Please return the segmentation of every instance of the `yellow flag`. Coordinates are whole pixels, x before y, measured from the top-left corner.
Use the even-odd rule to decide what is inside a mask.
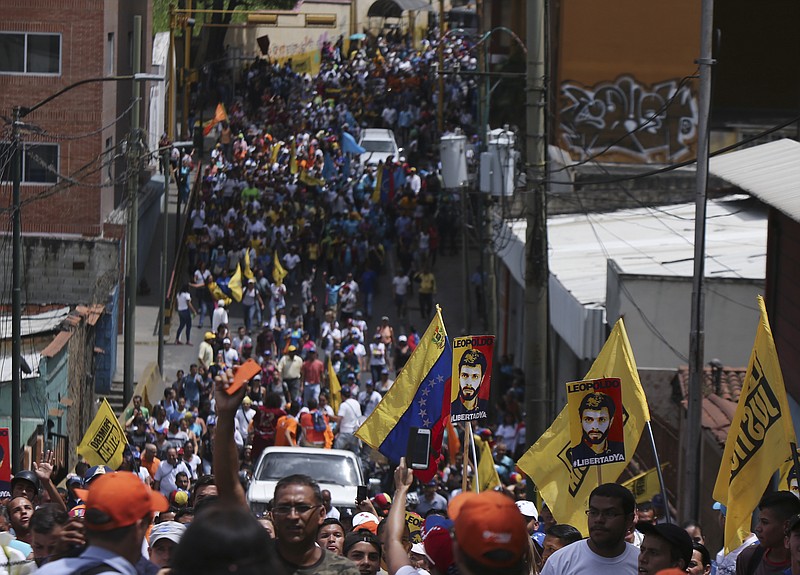
[[[91,466],[100,465],[106,465],[115,470],[122,464],[124,448],[127,442],[124,430],[117,419],[107,400],[104,398],[95,417],[77,448],[77,453],[83,457]]]
[[[376,176],[375,187],[371,199],[373,203],[380,203],[381,197],[382,178],[383,176],[384,164],[380,163],[378,166]]]
[[[208,285],[208,288],[213,297],[214,301],[223,300],[225,301],[225,305],[228,306],[234,301],[226,294],[220,288],[216,282],[212,280]],[[161,399],[162,398],[157,398],[157,401]]]
[[[270,160],[273,165],[277,160],[280,152],[284,142],[277,142],[272,145],[271,152]]]
[[[299,180],[303,183],[309,186],[322,186],[326,184],[325,180],[311,176],[307,170],[304,170],[301,174]]]
[[[230,279],[228,285],[232,297],[236,302],[241,302],[242,298],[243,291],[242,280],[242,272],[240,264],[237,264],[236,270]]]
[[[501,485],[500,479],[494,464],[491,448],[488,442],[484,441],[478,436],[474,436],[475,445],[478,456],[478,469],[477,471],[478,481],[473,481],[473,490],[477,492],[487,491]]]
[[[273,279],[278,285],[282,284],[284,279],[288,273],[282,265],[278,256],[277,251],[275,251],[273,260]]]
[[[254,279],[254,275],[251,268],[250,259],[250,250],[249,248],[245,250],[244,261],[244,268],[243,273],[245,278],[250,279]]]
[[[570,461],[569,452],[571,445],[568,408],[564,408],[550,427],[523,456],[517,466],[532,479],[559,523],[568,523],[579,529],[584,535],[588,535],[587,519],[585,514],[590,493],[598,485],[596,470],[591,466],[573,468]],[[585,378],[590,379],[617,377],[621,379],[624,413],[623,427],[626,459],[622,462],[604,465],[602,471],[604,482],[615,482],[630,461],[635,451],[644,428],[650,417],[645,395],[640,382],[633,354],[622,318],[616,324],[604,346]]]
[[[713,493],[714,499],[727,506],[724,545],[726,553],[738,547],[750,531],[751,514],[756,507],[773,474],[791,454],[790,444],[796,443],[781,370],[763,298],[758,296],[760,319],[753,348],[733,421],[729,433]]]
[[[298,173],[298,167],[296,153],[296,143],[294,137],[293,137],[290,144],[290,163],[289,161],[290,169],[290,173],[293,175]]]
[[[661,492],[657,471],[656,467],[637,475],[621,484],[631,491],[635,496],[637,503],[644,503],[652,500],[653,496]],[[664,463],[661,467],[664,469],[668,463]]]
[[[328,370],[330,394],[330,404],[335,414],[338,415],[339,408],[342,400],[341,393],[341,386],[336,373],[333,367],[330,357],[328,360]]]
[[[794,471],[794,461],[791,455],[781,465],[779,473],[780,477],[778,489],[792,492],[796,496],[800,497],[800,490],[796,473]],[[800,457],[800,450],[798,450],[798,454]]]

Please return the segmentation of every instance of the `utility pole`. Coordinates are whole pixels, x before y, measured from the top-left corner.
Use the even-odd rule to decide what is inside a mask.
[[[166,316],[166,305],[167,279],[168,274],[167,269],[168,255],[168,219],[169,215],[168,211],[170,174],[171,167],[169,162],[170,156],[170,149],[161,150],[162,158],[165,167],[164,182],[164,189],[162,217],[162,240],[161,261],[159,298],[160,304],[159,312],[158,333],[159,338],[157,359],[160,374],[163,376],[164,360],[164,339]]]
[[[174,132],[175,126],[176,90],[176,83],[175,40],[175,28],[177,24],[177,18],[174,5],[170,3],[169,10],[169,36],[168,67],[167,78],[169,83],[167,93],[168,101],[166,113],[166,127],[165,131],[171,143],[175,140]]]
[[[191,84],[190,80],[191,52],[191,39],[193,31],[192,6],[192,0],[186,0],[187,10],[187,16],[184,20],[184,61],[182,73],[183,85],[182,119],[183,133],[181,136],[181,140],[189,140],[191,132],[191,126],[189,126],[189,112],[190,90]]]
[[[696,173],[694,265],[691,313],[688,402],[687,411],[687,430],[684,453],[683,470],[680,486],[682,497],[680,504],[682,518],[697,517],[699,513],[700,456],[703,376],[704,368],[704,278],[706,207],[709,152],[709,122],[712,68],[715,62],[712,57],[713,17],[714,5],[713,0],[702,0],[701,11],[700,56],[697,62],[700,70],[698,110],[697,169]]]
[[[549,325],[548,308],[548,288],[549,272],[547,248],[547,222],[545,189],[546,159],[545,115],[546,97],[545,0],[527,0],[527,19],[526,41],[527,51],[526,106],[526,187],[525,210],[526,214],[525,301],[524,315],[525,335],[524,371],[525,375],[526,440],[528,445],[533,444],[548,427],[548,402],[550,395],[548,340]]]
[[[22,166],[22,145],[19,138],[18,125],[22,116],[20,107],[13,107],[11,142],[13,151],[12,172],[12,243],[12,349],[11,353],[12,385],[12,423],[11,438],[12,460],[12,471],[17,474],[21,469],[21,436],[20,432],[21,418],[21,263],[22,256],[21,235],[21,209],[20,190]]]
[[[439,33],[438,60],[438,81],[437,104],[437,125],[439,137],[441,137],[444,131],[444,44],[445,27],[444,18],[444,0],[439,0]]]
[[[132,91],[133,97],[133,105],[131,115],[131,127],[128,145],[128,199],[129,203],[128,228],[126,243],[126,268],[124,330],[123,404],[127,405],[132,399],[134,387],[133,369],[135,357],[135,320],[138,268],[138,194],[140,170],[139,146],[140,142],[140,87],[138,82],[134,82]],[[134,18],[133,35],[133,75],[141,73],[141,55],[142,19],[137,14]]]

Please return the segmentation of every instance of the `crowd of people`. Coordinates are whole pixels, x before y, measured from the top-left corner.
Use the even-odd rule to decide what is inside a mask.
[[[537,504],[515,462],[525,450],[523,375],[506,356],[495,366],[494,383],[501,390],[490,419],[476,429],[477,439],[489,446],[499,486],[479,494],[463,489],[470,465],[445,447],[432,480],[419,481],[404,462],[394,466],[358,439],[355,429],[374,411],[408,361],[432,315],[437,255],[457,251],[458,206],[442,187],[435,152],[437,92],[434,88],[435,39],[413,49],[408,38],[396,34],[369,39],[346,56],[342,41],[324,46],[321,70],[315,77],[260,59],[245,67],[239,99],[231,102],[189,214],[189,279],[177,294],[177,344],[192,344],[192,328],[201,330],[196,361],[177,372],[159,401],[149,406],[137,395],[122,417],[128,441],[119,470],[79,462],[61,489],[52,484],[53,458],[50,453],[11,481],[11,497],[0,509],[1,572],[50,574],[169,573],[397,575],[571,574],[674,573],[737,575],[800,574],[800,500],[784,491],[762,499],[758,526],[740,549],[711,556],[697,522],[675,525],[664,520],[664,499],[637,503],[632,493],[618,484],[602,484],[592,492],[587,508],[588,538],[575,526],[558,523],[546,504]],[[358,455],[366,476],[379,479],[380,491],[354,501],[357,514],[342,513],[312,476],[292,474],[279,480],[266,513],[252,514],[244,493],[262,451],[273,446],[345,449]],[[445,126],[473,132],[477,97],[475,82],[453,73],[445,79]],[[403,155],[372,166],[353,152],[361,128],[373,126],[392,128],[403,147]],[[468,70],[477,66],[469,40],[452,35],[443,49],[448,67]],[[258,372],[234,392],[234,371],[252,359]],[[174,168],[187,171],[196,157],[173,153]],[[380,289],[392,291],[388,310],[374,304]],[[338,380],[342,398],[331,398],[331,380]],[[190,199],[185,177],[181,194]]]

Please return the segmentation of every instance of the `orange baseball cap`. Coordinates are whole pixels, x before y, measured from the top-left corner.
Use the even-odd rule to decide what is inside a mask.
[[[86,510],[84,517],[87,529],[97,531],[106,531],[128,526],[145,517],[148,513],[166,511],[169,506],[166,498],[160,493],[153,491],[142,483],[139,477],[129,472],[122,471],[103,475],[92,482],[88,490],[76,489],[76,494],[85,502]]]
[[[516,565],[522,558],[527,548],[527,533],[526,524],[514,501],[509,497],[495,491],[489,491],[478,494],[467,492],[458,495],[448,505],[448,515],[454,522],[455,536],[461,550],[468,556],[477,562],[489,568],[507,568]]]

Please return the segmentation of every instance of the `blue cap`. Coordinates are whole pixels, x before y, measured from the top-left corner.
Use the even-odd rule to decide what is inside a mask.
[[[84,475],[83,482],[84,487],[88,486],[94,479],[101,475],[114,473],[113,469],[109,467],[104,465],[94,466],[88,469]]]
[[[712,509],[716,510],[721,511],[723,515],[726,515],[727,511],[727,509],[725,505],[719,502],[714,502],[713,506],[712,504]]]

